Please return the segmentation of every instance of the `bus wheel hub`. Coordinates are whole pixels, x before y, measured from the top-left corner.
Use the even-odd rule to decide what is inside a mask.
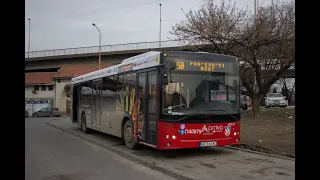
[[[125,136],[126,142],[131,143],[132,141],[132,128],[131,127],[127,127],[126,129],[126,133]]]

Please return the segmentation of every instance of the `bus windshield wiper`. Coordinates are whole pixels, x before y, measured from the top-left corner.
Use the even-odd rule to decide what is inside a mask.
[[[203,109],[205,110],[200,110],[194,113],[187,116],[181,118],[175,121],[175,122],[180,121],[181,121],[188,118],[192,116],[203,115],[208,115],[206,114],[202,114],[201,112],[205,111],[214,112],[219,111],[226,112],[224,113],[232,117],[233,118],[235,119],[233,120],[237,120],[237,118],[232,115],[225,110],[221,109]]]

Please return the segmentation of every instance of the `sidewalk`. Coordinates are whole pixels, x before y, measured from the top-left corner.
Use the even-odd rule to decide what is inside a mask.
[[[138,163],[159,171],[176,178],[180,179],[225,180],[223,179],[229,180],[233,179],[240,180],[254,179],[259,180],[275,179],[284,180],[291,180],[295,178],[295,161],[258,154],[239,151],[219,147],[215,148],[198,149],[171,151],[160,151],[144,147],[142,149],[133,151],[128,149],[123,145],[121,144],[119,139],[111,136],[96,132],[89,134],[84,134],[76,124],[72,124],[69,118],[63,117],[65,118],[56,118],[48,122],[48,124],[86,140],[104,147],[107,149]]]

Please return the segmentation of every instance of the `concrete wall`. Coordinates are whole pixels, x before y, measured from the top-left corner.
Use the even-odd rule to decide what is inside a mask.
[[[59,108],[60,111],[64,113],[66,112],[66,102],[68,98],[67,98],[64,88],[66,84],[70,84],[71,81],[69,80],[61,80],[60,83],[56,80],[55,83],[56,92],[55,93],[55,107]]]
[[[49,91],[48,87],[46,87],[46,91],[42,91],[41,88],[42,87],[39,87],[39,91],[37,91],[37,94],[33,94],[32,91],[34,90],[34,86],[26,86],[25,89],[25,98],[53,98],[54,96],[54,92],[55,88],[54,87],[52,91]]]

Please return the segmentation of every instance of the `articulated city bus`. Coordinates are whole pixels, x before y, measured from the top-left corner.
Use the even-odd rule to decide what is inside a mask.
[[[81,130],[88,133],[91,129],[122,138],[126,146],[130,149],[134,149],[143,144],[161,150],[188,148],[195,148],[211,146],[222,146],[240,143],[240,95],[239,66],[236,58],[231,56],[217,54],[190,52],[179,52],[173,51],[163,52],[152,51],[123,60],[120,64],[72,78],[72,121],[79,124]]]

